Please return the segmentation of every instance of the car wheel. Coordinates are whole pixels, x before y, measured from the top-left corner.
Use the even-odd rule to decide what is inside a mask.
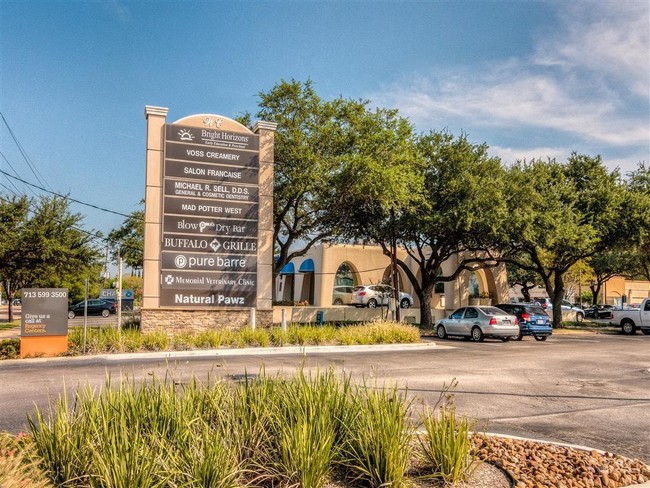
[[[336,300],[335,298],[334,305],[342,305],[343,303],[341,299],[340,298],[337,298]]]
[[[447,338],[447,334],[445,329],[443,325],[438,325],[437,329],[436,330],[437,336],[439,339],[443,339]]]
[[[75,318],[75,314],[74,311],[69,311],[68,313],[68,317],[69,319],[73,319]]]
[[[576,316],[576,321],[578,322],[582,322],[584,319],[584,315],[581,313],[577,313]]]
[[[400,303],[400,308],[407,309],[410,307],[410,302],[407,298],[403,298]]]
[[[369,299],[368,304],[367,302],[367,307],[370,308],[376,308],[377,306],[377,301],[374,299]]]
[[[631,335],[635,334],[636,330],[635,324],[631,321],[630,320],[626,320],[621,324],[622,328],[622,332],[627,335]]]
[[[547,336],[534,336],[535,338],[535,340],[540,341],[545,341],[547,340]]]
[[[102,309],[101,313],[102,317],[108,317],[110,315],[110,311],[107,309]]]
[[[480,327],[476,326],[472,329],[471,334],[471,336],[474,341],[478,342],[482,342],[484,339],[484,335]]]

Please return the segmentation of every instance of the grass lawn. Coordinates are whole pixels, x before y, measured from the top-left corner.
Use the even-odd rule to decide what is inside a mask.
[[[2,330],[6,330],[14,328],[20,326],[20,320],[15,320],[11,322],[0,322],[0,331]]]

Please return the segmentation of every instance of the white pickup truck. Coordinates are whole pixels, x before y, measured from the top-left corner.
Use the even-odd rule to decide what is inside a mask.
[[[617,309],[612,310],[613,316],[611,320],[611,324],[621,326],[623,334],[635,334],[636,330],[641,330],[643,334],[650,335],[650,297],[643,300],[639,309],[625,309],[621,310]]]

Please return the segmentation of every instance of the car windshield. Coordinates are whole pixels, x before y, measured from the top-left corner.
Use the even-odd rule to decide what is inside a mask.
[[[366,287],[362,286],[356,286],[353,288],[353,292],[355,292],[363,289],[364,288]]]
[[[495,307],[480,307],[480,310],[486,315],[507,315],[507,313],[500,309]]]

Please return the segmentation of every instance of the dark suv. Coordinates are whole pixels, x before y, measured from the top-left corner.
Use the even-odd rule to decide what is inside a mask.
[[[88,315],[101,315],[104,317],[108,317],[111,313],[116,314],[116,304],[100,299],[89,299],[88,302],[87,311]],[[69,305],[68,318],[72,320],[76,315],[84,316],[84,300],[78,303],[70,306]]]
[[[551,320],[542,307],[535,304],[519,303],[506,303],[494,305],[497,307],[517,317],[519,322],[520,331],[515,340],[522,340],[524,336],[532,336],[539,341],[545,341],[548,336],[552,335],[552,324]]]

